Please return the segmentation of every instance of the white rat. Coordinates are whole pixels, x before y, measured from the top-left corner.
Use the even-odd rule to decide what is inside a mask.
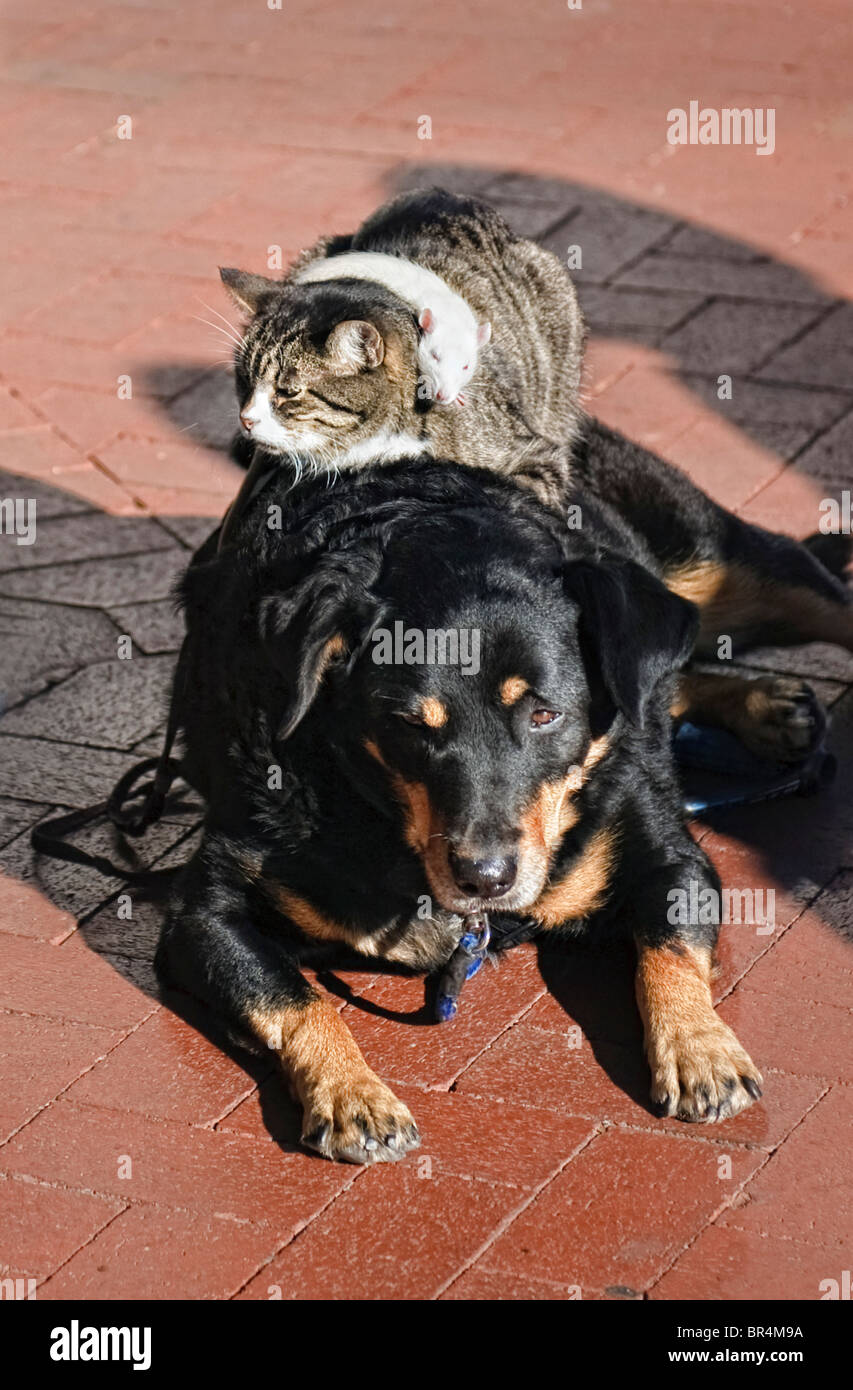
[[[416,312],[421,333],[418,351],[418,366],[430,398],[440,404],[465,403],[461,393],[476,371],[479,350],[490,341],[491,323],[479,324],[469,304],[438,276],[416,262],[384,253],[348,252],[313,262],[294,277],[300,283],[347,278],[368,280],[382,284],[407,303]]]

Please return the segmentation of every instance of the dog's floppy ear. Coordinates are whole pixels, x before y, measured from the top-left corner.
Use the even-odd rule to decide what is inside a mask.
[[[284,681],[286,695],[277,733],[279,740],[290,737],[311,707],[325,675],[334,664],[352,665],[379,618],[380,604],[368,587],[377,572],[378,565],[373,557],[337,553],[324,555],[309,575],[288,591],[265,595],[259,606],[260,636],[274,667]]]
[[[633,723],[643,725],[647,700],[662,677],[681,666],[691,654],[698,630],[698,611],[694,605],[670,592],[659,579],[636,562],[610,556],[600,562],[582,561],[567,564],[564,569],[564,588],[580,605],[579,629],[583,643],[593,654],[604,685],[613,704]]]

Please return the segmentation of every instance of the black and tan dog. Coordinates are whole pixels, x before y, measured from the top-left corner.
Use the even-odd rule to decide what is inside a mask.
[[[463,915],[486,905],[495,920],[521,919],[544,933],[615,932],[634,936],[638,949],[637,994],[645,1026],[653,1101],[662,1113],[699,1121],[723,1120],[759,1097],[761,1078],[737,1039],[712,1009],[710,982],[716,926],[671,924],[671,890],[719,889],[716,874],[685,828],[671,755],[670,707],[678,669],[690,654],[698,626],[696,607],[661,584],[647,551],[606,503],[577,494],[585,524],[573,532],[522,489],[485,472],[421,459],[351,472],[332,489],[275,478],[241,517],[234,545],[217,555],[214,538],[200,553],[182,583],[188,633],[176,680],[187,775],[209,804],[202,846],[185,870],[156,958],[161,980],[201,998],[238,1036],[276,1051],[304,1109],[303,1141],[328,1156],[358,1162],[396,1159],[420,1142],[412,1116],[368,1066],[336,1009],[303,979],[299,962],[315,962],[342,945],[422,972],[442,966],[458,943]],[[379,660],[399,622],[404,634],[460,636],[467,660],[410,663],[397,643],[396,660]]]

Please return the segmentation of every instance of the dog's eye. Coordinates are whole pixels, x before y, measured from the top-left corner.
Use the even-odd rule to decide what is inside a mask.
[[[418,714],[407,711],[395,711],[396,716],[408,724],[416,726],[422,725],[424,721]]]
[[[544,708],[540,708],[533,711],[530,717],[532,727],[537,729],[552,725],[561,720],[563,716],[561,712],[551,710]]]

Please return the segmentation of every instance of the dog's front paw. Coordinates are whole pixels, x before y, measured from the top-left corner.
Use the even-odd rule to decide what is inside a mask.
[[[648,1055],[652,1076],[651,1098],[661,1116],[676,1116],[683,1121],[710,1123],[730,1117],[747,1108],[761,1097],[762,1077],[731,1029],[715,1016],[711,1020],[688,1032],[656,1037],[649,1046]]]
[[[373,1072],[366,1068],[361,1072],[347,1077],[338,1082],[319,1086],[305,1101],[302,1142],[308,1147],[333,1160],[364,1164],[397,1161],[420,1144],[420,1136],[410,1111]]]
[[[826,728],[826,715],[812,688],[798,677],[778,676],[765,676],[745,683],[745,695],[743,708],[737,720],[737,734],[750,750],[762,757],[785,762],[802,760],[818,746]]]

